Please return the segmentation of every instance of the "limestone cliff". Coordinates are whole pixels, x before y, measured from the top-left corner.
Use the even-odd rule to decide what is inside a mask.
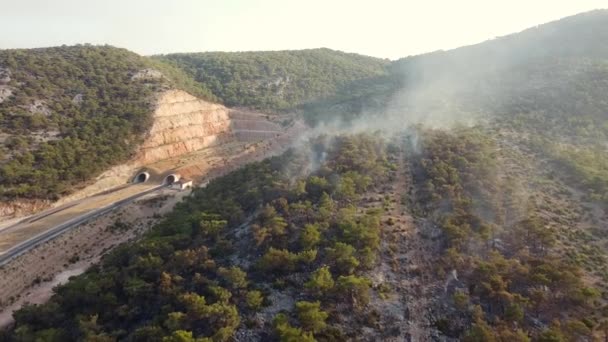
[[[118,165],[101,174],[93,183],[69,196],[61,199],[58,203],[64,203],[91,195],[129,182],[137,171],[152,164],[165,160],[179,157],[195,151],[231,140],[234,136],[231,131],[230,109],[222,105],[209,102],[199,99],[181,90],[169,90],[159,94],[152,114],[153,120],[152,126],[132,159],[124,164]]]
[[[166,92],[159,96],[156,108],[153,114],[154,123],[138,153],[135,159],[136,164],[143,165],[193,152],[230,138],[231,138],[229,109],[221,105],[215,104],[201,100],[183,91],[173,90]]]

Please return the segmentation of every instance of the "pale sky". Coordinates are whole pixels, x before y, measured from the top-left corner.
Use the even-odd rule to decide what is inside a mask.
[[[107,44],[127,48],[141,54],[180,52],[301,49],[323,47],[393,59],[426,52],[472,44],[567,16],[594,9],[608,7],[608,0],[417,0],[373,0],[369,1],[349,0],[61,0],[0,0],[0,49],[40,47],[82,43]]]

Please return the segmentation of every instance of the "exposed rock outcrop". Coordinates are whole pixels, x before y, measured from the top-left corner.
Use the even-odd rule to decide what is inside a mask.
[[[10,97],[13,93],[13,91],[11,87],[3,85],[0,85],[0,103],[1,103]]]
[[[231,138],[229,109],[221,105],[208,102],[199,99],[183,91],[174,90],[163,93],[159,98],[154,115],[154,122],[136,158],[136,163],[143,165],[193,152],[230,138]]]
[[[136,73],[131,77],[132,80],[143,79],[155,79],[162,78],[163,74],[159,71],[154,69],[143,69]]]
[[[8,85],[11,80],[11,72],[8,68],[4,68],[0,67],[0,85]]]
[[[34,212],[42,210],[46,208],[50,205],[51,201],[47,200],[30,200],[25,199],[21,200],[17,200],[8,202],[0,202],[0,219],[5,218],[9,218],[25,216],[30,214]]]
[[[75,95],[72,99],[72,103],[76,105],[81,105],[84,99],[84,95],[79,93],[80,94]]]
[[[41,100],[34,100],[31,104],[27,106],[28,111],[33,114],[40,114],[45,116],[49,116],[51,113],[50,109],[47,106],[45,101]]]

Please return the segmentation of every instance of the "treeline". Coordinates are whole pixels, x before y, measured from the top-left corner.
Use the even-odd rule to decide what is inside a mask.
[[[465,129],[452,133],[425,131],[422,141],[423,150],[416,162],[416,183],[419,190],[419,214],[431,218],[442,230],[443,255],[435,270],[440,279],[451,279],[446,286],[451,304],[435,324],[446,335],[468,341],[559,341],[590,340],[595,330],[605,329],[605,319],[599,314],[601,293],[583,282],[583,271],[577,266],[568,262],[551,250],[557,239],[556,232],[549,228],[540,213],[531,210],[514,225],[505,225],[504,208],[499,199],[502,194],[509,191],[496,175],[498,166],[492,141],[474,129]],[[457,277],[448,277],[454,271]]]
[[[12,95],[0,103],[0,131],[8,136],[0,150],[0,196],[6,199],[21,197],[54,198],[66,192],[73,185],[90,179],[103,170],[129,157],[151,124],[151,113],[155,92],[172,87],[178,87],[205,98],[214,99],[210,92],[199,84],[195,83],[180,70],[158,62],[149,60],[126,50],[105,46],[65,46],[53,48],[24,50],[0,50],[0,70],[2,86],[10,90]],[[153,68],[157,75],[137,77],[139,72]]]
[[[122,246],[108,254],[99,265],[56,289],[56,293],[47,304],[25,307],[15,314],[16,325],[1,338],[8,341],[69,341],[84,340],[107,341],[229,341],[237,331],[262,339],[272,338],[284,341],[330,341],[354,338],[358,328],[343,329],[345,321],[338,321],[338,316],[361,321],[373,289],[363,272],[373,266],[380,241],[379,209],[362,210],[359,206],[363,194],[386,181],[395,167],[388,159],[387,148],[382,138],[369,135],[322,137],[311,143],[311,153],[288,152],[284,155],[250,165],[212,182],[205,188],[198,189],[138,242]],[[292,308],[277,312],[275,308],[286,295]],[[346,308],[353,314],[339,315]]]
[[[280,111],[294,108],[305,103],[324,98],[330,98],[340,90],[356,82],[385,75],[388,61],[370,57],[325,49],[314,49],[310,50],[261,52],[217,52],[172,54],[154,57],[159,60],[167,62],[182,69],[198,82],[205,85],[228,106],[242,106],[265,110]]]

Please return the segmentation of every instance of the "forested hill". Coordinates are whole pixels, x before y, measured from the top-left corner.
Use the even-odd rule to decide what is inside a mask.
[[[608,10],[598,10],[573,16],[479,44],[446,51],[442,51],[400,59],[391,64],[392,74],[398,75],[403,87],[399,107],[425,111],[438,111],[461,112],[490,115],[494,117],[517,117],[531,121],[534,125],[541,124],[564,134],[565,126],[584,134],[588,125],[603,126],[608,107],[605,97],[608,90]]]
[[[392,64],[412,69],[413,65],[427,73],[433,72],[435,74],[451,71],[460,71],[464,67],[468,67],[470,73],[526,64],[533,60],[545,58],[608,58],[608,47],[605,43],[608,39],[608,10],[596,10],[589,12],[583,13],[533,27],[520,32],[501,37],[477,44],[446,51],[438,51],[416,56],[405,57]]]
[[[168,62],[183,69],[197,81],[205,85],[228,106],[243,106],[276,111],[290,109],[311,101],[334,96],[339,90],[359,82],[385,75],[389,61],[371,57],[322,48],[318,49],[292,51],[183,53],[158,56],[154,58]]]
[[[435,126],[445,125],[446,121],[461,123],[485,123],[498,129],[512,140],[508,144],[524,144],[542,158],[550,162],[549,167],[556,167],[587,195],[608,204],[608,158],[605,153],[608,135],[608,10],[598,10],[569,17],[480,44],[401,59],[390,64],[391,73],[398,82],[397,95],[393,95],[389,105],[392,114],[409,122],[429,123]]]
[[[0,128],[2,143],[0,150],[0,196],[4,198],[25,197],[52,198],[65,192],[70,185],[86,180],[110,166],[128,157],[150,124],[150,116],[155,92],[164,89],[177,87],[207,99],[215,99],[208,90],[194,82],[179,70],[138,55],[129,51],[108,46],[65,46],[52,48],[24,50],[0,50]]]

